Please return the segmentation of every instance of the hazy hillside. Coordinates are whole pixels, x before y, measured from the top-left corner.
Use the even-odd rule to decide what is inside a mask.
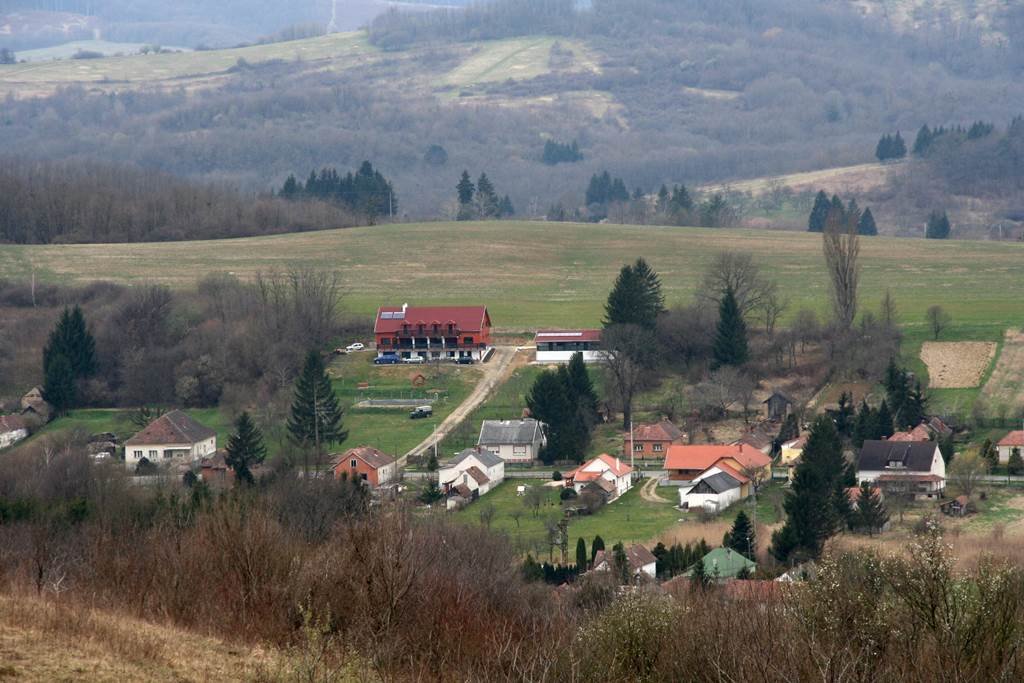
[[[553,203],[580,206],[589,177],[606,169],[632,189],[654,193],[662,183],[696,185],[872,162],[879,135],[900,130],[910,136],[923,124],[967,124],[979,118],[1005,125],[1019,112],[1014,47],[994,45],[950,16],[908,33],[861,5],[810,0],[767,0],[753,4],[655,0],[605,0],[579,11],[572,0],[520,1],[461,11],[390,13],[375,21],[368,36],[341,35],[235,50],[0,67],[0,94],[14,93],[0,127],[0,145],[14,153],[58,159],[67,157],[127,161],[181,175],[228,181],[246,189],[275,190],[291,172],[301,177],[322,166],[352,168],[367,158],[395,183],[406,216],[419,219],[453,215],[454,186],[464,167],[475,177],[485,171],[522,215],[543,216]],[[546,140],[577,141],[584,160],[550,166],[539,161]],[[910,231],[922,220],[913,210],[876,213],[882,232]],[[796,227],[807,214],[796,202],[764,218]],[[425,157],[433,144],[444,149],[443,163]],[[990,220],[982,214],[977,220],[982,231]]]

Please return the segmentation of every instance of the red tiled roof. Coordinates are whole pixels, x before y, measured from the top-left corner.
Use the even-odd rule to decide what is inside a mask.
[[[704,470],[718,462],[721,458],[730,457],[739,462],[744,468],[757,469],[770,464],[770,458],[756,449],[742,444],[707,444],[703,445],[670,445],[666,454],[664,468],[670,470]]]
[[[631,473],[632,468],[607,454],[602,454],[584,463],[574,470],[566,475],[566,478],[582,482],[591,481],[600,477],[605,470],[597,471],[587,471],[587,467],[597,461],[601,461],[607,466],[606,470],[610,470],[616,477],[621,477]]]
[[[394,334],[402,329],[403,323],[414,327],[422,322],[426,327],[436,323],[442,326],[453,323],[459,332],[478,332],[491,324],[486,306],[407,306],[404,318],[383,318],[382,313],[402,313],[402,306],[383,306],[378,309],[374,331],[378,334]]]
[[[339,455],[332,456],[332,467],[337,467],[337,465],[353,458],[361,460],[375,470],[393,463],[396,460],[389,455],[375,448],[366,445],[353,448]]]
[[[735,479],[741,484],[747,483],[751,480],[746,476],[725,462],[720,460],[712,465]]]
[[[909,432],[896,432],[887,440],[892,441],[903,442],[926,441],[930,441],[931,434],[927,427],[923,425],[919,425]]]
[[[584,342],[599,342],[601,337],[601,330],[597,329],[571,330],[557,330],[549,329],[547,330],[538,330],[535,337],[535,343]]]
[[[163,415],[152,422],[144,429],[126,441],[126,445],[191,445],[216,436],[216,432],[198,422],[182,411],[174,410]]]
[[[1024,447],[1024,430],[1016,430],[1010,432],[997,443],[998,446]]]
[[[635,425],[632,436],[634,440],[641,441],[674,441],[683,437],[683,433],[678,427],[668,420],[663,420],[656,423]]]
[[[27,425],[24,419],[18,415],[4,415],[0,417],[0,433],[11,432],[26,429]]]

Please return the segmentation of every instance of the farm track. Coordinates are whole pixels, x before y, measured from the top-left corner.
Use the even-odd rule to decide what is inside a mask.
[[[400,466],[404,466],[410,456],[415,457],[423,454],[436,444],[440,444],[455,428],[471,415],[473,411],[483,403],[500,384],[507,380],[514,367],[513,361],[521,352],[517,347],[496,347],[490,360],[482,365],[483,375],[479,382],[467,398],[440,423],[431,435],[399,459]]]

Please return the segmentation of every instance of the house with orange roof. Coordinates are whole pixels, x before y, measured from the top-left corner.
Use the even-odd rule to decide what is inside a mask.
[[[735,469],[722,460],[710,467],[688,485],[679,488],[680,507],[685,510],[701,510],[716,514],[738,501],[749,497],[751,479]]]
[[[664,465],[670,483],[687,483],[695,481],[703,473],[711,467],[721,463],[759,483],[771,480],[771,458],[757,449],[741,443],[735,444],[671,445],[666,454]]]
[[[1024,430],[1016,430],[1010,432],[996,444],[999,462],[1002,464],[1008,463],[1010,457],[1015,448],[1020,454],[1024,455]]]
[[[930,441],[932,436],[931,431],[924,424],[920,424],[910,431],[898,432],[895,433],[887,440],[895,442],[911,442]]]
[[[653,458],[662,459],[670,445],[683,443],[687,435],[670,421],[666,419],[655,423],[651,423],[634,425],[632,432],[624,434],[624,444],[623,451],[627,456],[643,459]]]
[[[609,502],[616,499],[632,487],[632,479],[633,469],[619,460],[607,454],[602,454],[584,463],[574,470],[564,475],[564,483],[566,487],[574,489],[579,495],[585,487],[592,483],[598,485],[609,494]]]

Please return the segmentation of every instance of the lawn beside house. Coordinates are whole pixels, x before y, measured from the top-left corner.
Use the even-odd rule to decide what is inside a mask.
[[[546,521],[557,521],[562,516],[559,496],[560,488],[544,487],[542,505],[535,511],[526,505],[525,498],[517,495],[516,490],[519,485],[542,486],[546,481],[535,479],[506,479],[501,485],[464,509],[453,514],[455,519],[466,524],[481,524],[481,514],[493,506],[494,514],[490,524],[491,530],[505,534],[514,548],[521,553],[531,552],[535,557],[547,559],[549,555],[546,527]],[[639,493],[641,481],[616,501],[604,507],[594,515],[571,518],[568,529],[570,562],[574,561],[574,551],[578,538],[583,537],[589,547],[596,535],[600,535],[608,548],[620,541],[627,545],[634,543],[648,543],[678,522],[682,515],[671,502],[657,503],[644,500]]]

